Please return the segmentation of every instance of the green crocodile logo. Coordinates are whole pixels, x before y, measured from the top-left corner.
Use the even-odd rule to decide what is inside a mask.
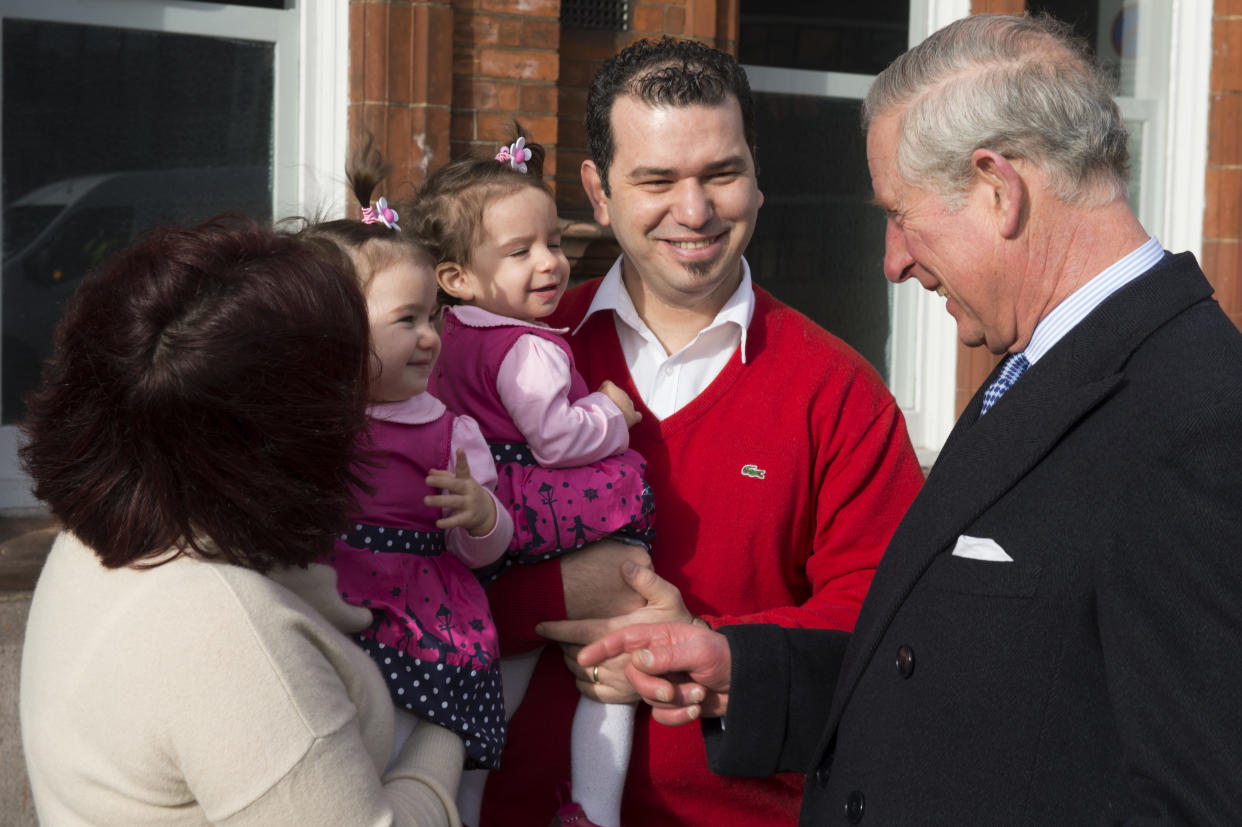
[[[766,471],[753,464],[746,464],[741,469],[741,474],[747,476],[759,479],[764,479],[766,475]]]

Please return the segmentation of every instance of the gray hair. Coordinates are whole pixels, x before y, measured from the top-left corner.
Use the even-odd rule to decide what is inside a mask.
[[[960,206],[972,174],[971,155],[978,148],[991,149],[1007,158],[1031,161],[1043,171],[1055,196],[1067,204],[1098,205],[1125,196],[1128,165],[1127,134],[1112,94],[1113,84],[1095,65],[1083,40],[1073,36],[1069,26],[1046,16],[975,15],[954,22],[898,58],[876,78],[863,104],[863,128],[867,131],[877,117],[902,109],[896,158],[897,171],[903,181],[938,192],[952,209]]]

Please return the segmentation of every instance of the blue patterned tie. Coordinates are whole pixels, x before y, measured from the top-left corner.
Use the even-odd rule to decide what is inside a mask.
[[[987,412],[1028,368],[1031,364],[1022,353],[1007,355],[999,375],[985,391],[983,398],[980,416]]]

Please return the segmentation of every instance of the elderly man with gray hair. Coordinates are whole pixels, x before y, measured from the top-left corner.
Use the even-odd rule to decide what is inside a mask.
[[[1126,137],[1119,113],[1083,46],[1050,19],[980,15],[956,22],[895,61],[875,82],[864,108],[875,203],[887,214],[885,274],[894,283],[910,279],[946,297],[962,341],[1006,356],[966,408],[885,553],[853,633],[738,625],[715,632],[676,623],[625,628],[581,652],[581,664],[631,650],[629,677],[663,724],[702,719],[710,766],[717,772],[751,776],[798,768],[807,773],[801,823],[950,824],[1241,823],[1242,662],[1232,656],[1242,619],[1242,336],[1218,306],[1193,255],[1166,253],[1126,205]]]

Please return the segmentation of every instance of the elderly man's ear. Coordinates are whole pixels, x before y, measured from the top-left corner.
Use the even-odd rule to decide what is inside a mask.
[[[989,149],[979,148],[972,155],[972,168],[978,182],[990,190],[993,214],[999,232],[1004,239],[1014,239],[1020,230],[1027,198],[1027,186],[1022,176],[1009,159]]]
[[[583,186],[587,196],[591,203],[595,220],[602,226],[608,226],[610,222],[608,212],[607,196],[605,194],[602,179],[593,161],[587,160],[581,164],[581,175]]]
[[[437,264],[435,272],[438,285],[449,295],[464,302],[469,302],[474,300],[476,296],[476,287],[473,279],[468,270],[455,262],[450,261]]]

